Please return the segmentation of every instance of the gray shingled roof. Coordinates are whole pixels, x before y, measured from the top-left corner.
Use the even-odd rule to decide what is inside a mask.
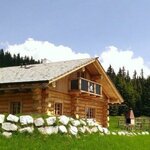
[[[85,59],[82,59],[66,61],[56,62],[42,64],[28,65],[25,67],[27,68],[23,67],[21,69],[21,66],[11,67],[0,68],[0,84],[6,83],[10,83],[27,82],[45,81],[49,81],[66,74],[74,70],[75,69],[80,67],[87,63],[94,62],[92,61],[96,59],[94,58],[89,58]]]

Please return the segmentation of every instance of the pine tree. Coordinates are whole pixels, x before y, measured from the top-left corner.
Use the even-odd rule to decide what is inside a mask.
[[[114,83],[115,83],[116,77],[115,71],[114,70],[111,65],[110,65],[108,69],[107,70],[107,74]]]
[[[14,53],[13,57],[9,52],[4,52],[4,51],[2,48],[0,51],[0,67],[16,66],[18,66],[22,64],[36,64],[41,62],[39,60],[37,61],[33,59],[33,57],[30,58],[26,56],[24,57],[20,57],[20,54],[15,55]]]
[[[124,99],[124,104],[120,105],[121,106],[115,105],[111,105],[110,110],[110,115],[119,115],[123,114],[130,108],[132,108],[135,114],[135,116],[145,115],[150,116],[150,78],[149,76],[146,80],[144,77],[144,72],[142,68],[140,76],[137,76],[137,74],[136,69],[133,74],[133,78],[131,79],[129,75],[129,71],[126,72],[124,67],[120,68],[117,74],[117,75],[113,72],[113,68],[110,65],[107,71],[107,73],[112,80],[116,86],[118,90]],[[116,80],[113,80],[114,79]]]
[[[145,82],[143,87],[143,91],[142,100],[143,104],[142,115],[150,116],[150,75]]]

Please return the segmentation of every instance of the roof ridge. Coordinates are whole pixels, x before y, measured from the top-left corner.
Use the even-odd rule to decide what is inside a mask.
[[[85,64],[91,63],[91,62],[95,61],[95,58],[82,58],[84,59],[80,59],[61,61],[53,62],[49,63],[37,64],[32,64],[24,66],[18,66],[6,67],[0,68],[0,84],[3,83],[7,83],[24,82],[46,80],[51,80],[69,72],[72,72],[72,70],[79,68]]]

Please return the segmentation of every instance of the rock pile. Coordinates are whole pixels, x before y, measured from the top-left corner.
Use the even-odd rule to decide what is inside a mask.
[[[95,121],[96,120],[90,119],[76,119],[63,115],[58,117],[54,116],[48,117],[45,119],[41,118],[43,117],[35,118],[35,120],[32,116],[28,115],[23,115],[19,117],[14,115],[10,114],[7,116],[0,114],[0,130],[4,136],[9,137],[11,137],[14,132],[18,132],[22,133],[26,132],[31,133],[36,129],[42,134],[48,134],[48,135],[52,134],[56,134],[58,133],[75,135],[75,136],[79,133],[92,133],[99,132],[104,133],[102,132],[106,130],[106,128],[104,128]]]

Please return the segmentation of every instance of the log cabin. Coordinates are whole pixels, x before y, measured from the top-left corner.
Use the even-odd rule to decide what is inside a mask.
[[[105,72],[102,66],[97,58],[88,58],[86,59],[82,59],[65,61],[46,63],[30,65],[0,68],[0,113],[23,114],[32,114],[36,113],[41,114],[46,114],[60,116],[58,115],[77,116],[81,118],[94,118],[98,122],[106,128],[108,124],[107,116],[109,115],[109,104],[122,103],[123,99]]]

